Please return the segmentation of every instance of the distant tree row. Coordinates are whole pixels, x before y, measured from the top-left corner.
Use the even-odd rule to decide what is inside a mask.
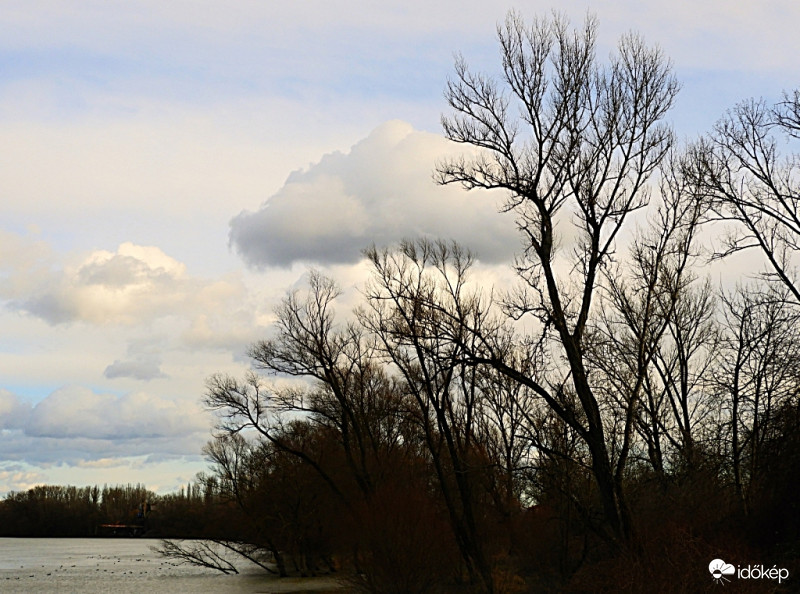
[[[190,484],[175,494],[157,495],[140,484],[83,487],[43,485],[34,487],[26,491],[8,493],[0,503],[0,537],[83,537],[113,534],[113,528],[102,529],[103,525],[141,526],[140,534],[178,538],[203,536],[208,515],[207,500],[199,484]]]

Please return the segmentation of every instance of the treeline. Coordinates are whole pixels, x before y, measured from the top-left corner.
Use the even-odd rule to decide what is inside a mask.
[[[209,380],[208,405],[221,412],[223,432],[205,447],[213,471],[200,479],[218,510],[207,537],[252,545],[276,561],[279,573],[308,575],[344,569],[360,576],[351,586],[374,592],[496,591],[643,591],[698,592],[714,586],[706,569],[711,559],[762,560],[799,569],[800,409],[798,405],[800,330],[797,317],[751,312],[759,339],[744,335],[739,316],[696,315],[681,320],[688,339],[684,345],[662,335],[635,414],[630,413],[630,359],[607,348],[592,369],[613,464],[619,465],[626,436],[630,453],[616,478],[624,498],[627,532],[616,535],[604,509],[590,451],[579,432],[558,416],[536,390],[486,365],[476,365],[467,352],[452,345],[449,324],[460,317],[454,300],[448,307],[390,293],[386,285],[371,295],[383,297],[358,313],[359,321],[336,326],[331,308],[337,291],[331,280],[312,274],[309,294],[290,296],[279,310],[275,338],[255,345],[251,353],[257,367],[311,379],[308,384],[279,385],[253,373],[242,380],[216,375]],[[394,254],[373,254],[377,267],[391,266],[399,287],[419,289],[441,275],[446,259],[463,257],[445,246],[406,246]],[[547,362],[506,342],[510,335],[490,333],[503,359],[532,375]],[[576,412],[580,402],[565,384],[555,403]]]
[[[503,70],[497,79],[472,72],[461,58],[445,93],[453,112],[442,120],[446,137],[474,151],[438,165],[437,181],[504,191],[522,238],[515,287],[481,287],[472,256],[453,243],[420,241],[365,252],[373,271],[358,309],[341,318],[333,310],[340,291],[333,280],[311,272],[308,291],[291,293],[277,309],[272,334],[249,350],[256,370],[242,379],[219,375],[209,378],[206,405],[219,413],[219,433],[206,449],[213,470],[201,481],[221,510],[218,536],[272,554],[279,572],[353,571],[352,589],[380,592],[706,591],[717,587],[707,567],[711,559],[786,567],[795,580],[800,546],[800,294],[797,271],[800,242],[800,174],[797,156],[779,154],[800,136],[800,94],[788,94],[776,105],[750,100],[729,111],[710,134],[682,149],[664,120],[679,89],[665,58],[634,35],[624,37],[608,65],[596,63],[594,21],[575,32],[559,17],[526,26],[512,13],[499,33]],[[767,269],[750,281],[716,289],[701,273],[708,259],[727,259],[744,250],[760,250]],[[764,580],[747,585],[755,590],[793,587]]]
[[[90,486],[84,487],[45,485],[37,486],[25,491],[8,493],[0,503],[0,537],[85,537],[114,534],[113,528],[102,529],[102,525],[141,526],[140,534],[151,537],[196,538],[204,535],[211,510],[208,506],[209,494],[202,491],[199,485],[191,483],[174,494],[158,495],[141,485]]]

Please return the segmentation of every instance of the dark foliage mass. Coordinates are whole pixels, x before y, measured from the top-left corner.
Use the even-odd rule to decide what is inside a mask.
[[[454,243],[412,240],[389,248],[365,250],[373,272],[355,312],[337,317],[333,307],[341,292],[333,280],[312,271],[307,290],[290,293],[277,309],[271,337],[250,347],[255,370],[242,379],[218,374],[209,378],[205,402],[219,417],[218,433],[204,450],[212,466],[199,480],[199,493],[181,512],[211,537],[282,575],[338,571],[354,590],[372,592],[702,592],[717,588],[707,570],[711,559],[800,569],[800,513],[797,496],[800,461],[800,305],[796,272],[799,231],[797,158],[778,155],[778,137],[796,138],[800,95],[788,95],[777,107],[751,101],[732,110],[707,138],[680,149],[664,119],[679,89],[666,58],[634,35],[625,36],[607,65],[596,62],[594,21],[575,32],[559,17],[537,21],[529,28],[513,13],[499,30],[503,70],[497,79],[472,72],[461,58],[445,93],[452,112],[442,119],[446,137],[469,148],[463,158],[438,164],[437,182],[504,191],[522,236],[515,287],[485,287],[474,281],[474,257]],[[700,274],[708,258],[727,258],[747,248],[763,252],[766,272],[749,283],[717,290]],[[85,524],[98,507],[79,494],[75,517]],[[172,555],[213,563],[209,554],[170,545]],[[776,583],[749,582],[750,591],[774,591]],[[13,495],[4,505],[5,513],[26,495]],[[706,243],[715,234],[724,238],[721,247]]]

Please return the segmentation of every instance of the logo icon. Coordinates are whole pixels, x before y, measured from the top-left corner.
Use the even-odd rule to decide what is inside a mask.
[[[709,563],[709,571],[711,574],[713,579],[716,583],[724,585],[724,583],[731,580],[725,576],[733,575],[735,572],[735,567],[731,564],[726,564],[722,559],[715,559]]]

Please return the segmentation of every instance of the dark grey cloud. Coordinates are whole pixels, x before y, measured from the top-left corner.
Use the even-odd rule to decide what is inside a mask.
[[[145,381],[168,377],[160,369],[160,360],[154,356],[148,356],[124,361],[120,360],[116,360],[104,370],[104,376],[109,379],[122,378],[130,378]]]
[[[516,230],[510,217],[496,212],[503,196],[486,192],[466,192],[458,187],[441,187],[434,184],[432,174],[437,160],[461,150],[438,135],[417,131],[404,122],[390,121],[380,126],[346,153],[330,153],[308,169],[291,174],[283,187],[255,212],[244,211],[230,221],[230,243],[251,267],[288,266],[299,261],[327,264],[354,263],[360,259],[362,250],[372,244],[387,245],[403,239],[420,237],[454,239],[468,247],[484,262],[495,262],[510,259],[518,246]]]
[[[80,386],[68,386],[55,391],[33,406],[7,390],[0,389],[0,461],[6,461],[1,470],[7,474],[14,471],[13,462],[44,466],[55,464],[79,465],[93,461],[139,456],[170,457],[199,456],[202,447],[209,439],[213,418],[202,410],[197,402],[182,402],[141,392],[130,393],[122,396],[100,393]]]
[[[122,396],[100,393],[79,386],[70,386],[55,391],[34,406],[24,430],[27,435],[35,437],[123,440],[146,438],[174,438],[209,429],[209,420],[202,414],[197,406],[188,406],[168,399],[141,392],[130,393]]]
[[[133,457],[145,457],[145,464],[156,463],[167,460],[191,459],[202,460],[202,455],[198,453],[209,439],[209,432],[196,432],[185,436],[129,439],[114,439],[66,438],[32,436],[20,431],[8,431],[0,442],[0,457],[5,463],[0,470],[8,470],[8,461],[16,462],[22,468],[26,465],[43,468],[53,465],[82,466],[91,466],[99,461],[105,461],[109,465],[124,464],[126,459]]]

